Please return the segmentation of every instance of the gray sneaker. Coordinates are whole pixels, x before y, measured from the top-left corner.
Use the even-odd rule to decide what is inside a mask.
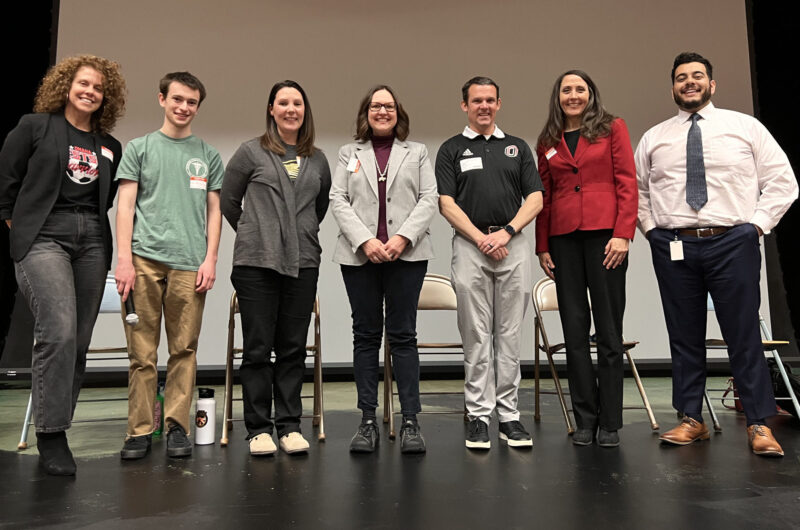
[[[599,447],[610,448],[617,447],[620,445],[620,441],[618,431],[607,431],[601,428],[600,427],[597,439]]]
[[[359,453],[370,453],[374,452],[379,442],[379,432],[374,420],[362,420],[355,435],[353,437],[350,444],[350,452]]]
[[[572,441],[573,445],[582,446],[587,446],[593,444],[594,434],[594,429],[583,429],[579,428],[573,433],[572,437]]]
[[[400,431],[401,447],[401,453],[407,454],[422,453],[426,453],[426,447],[424,439],[420,431],[419,423],[407,419],[403,424]]]

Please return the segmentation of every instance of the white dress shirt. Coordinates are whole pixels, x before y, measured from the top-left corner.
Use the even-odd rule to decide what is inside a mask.
[[[711,103],[696,113],[702,117],[697,122],[702,132],[703,154],[705,166],[708,202],[697,212],[686,201],[686,145],[691,113],[681,109],[676,116],[649,129],[641,138],[635,153],[639,194],[638,226],[645,234],[655,227],[671,229],[677,228],[731,226],[753,223],[767,233],[776,225],[798,195],[798,184],[786,155],[765,127],[753,117],[738,112],[716,108]]]

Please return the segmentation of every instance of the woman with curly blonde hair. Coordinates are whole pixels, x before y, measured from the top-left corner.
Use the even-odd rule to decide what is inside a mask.
[[[32,364],[32,393],[40,465],[46,473],[57,475],[73,475],[77,469],[64,433],[70,426],[85,368],[86,356],[112,256],[111,232],[107,214],[116,193],[114,177],[121,155],[121,144],[109,134],[124,110],[126,88],[117,63],[90,54],[65,58],[50,69],[42,81],[35,100],[35,114],[25,115],[7,137],[0,153],[0,217],[10,228],[10,249],[20,290],[26,299],[35,318]]]

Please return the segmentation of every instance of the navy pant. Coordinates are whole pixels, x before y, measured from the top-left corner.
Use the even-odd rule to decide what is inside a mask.
[[[275,403],[275,424],[279,438],[291,432],[300,432],[300,418],[302,414],[301,392],[305,367],[307,334],[315,298],[319,270],[315,268],[301,268],[297,279],[262,267],[234,266],[231,277],[239,303],[243,336],[243,358],[240,371],[243,393],[243,415],[249,438],[261,434],[274,432],[271,417],[273,394]],[[270,360],[273,349],[275,353],[275,361]]]
[[[605,430],[614,431],[622,428],[623,386],[623,346],[622,333],[625,304],[625,281],[628,262],[627,258],[615,269],[606,269],[603,265],[605,247],[612,236],[612,230],[576,231],[565,235],[549,237],[550,250],[555,266],[555,277],[560,316],[565,340],[570,394],[573,412],[578,428],[594,430],[598,425]],[[590,328],[593,315],[597,339],[597,370],[595,371],[590,354]],[[590,311],[587,295],[587,287],[591,295],[592,307]]]
[[[392,356],[392,364],[401,406],[401,412],[405,415],[413,415],[421,411],[419,396],[419,359],[416,336],[416,322],[418,301],[427,268],[427,261],[398,261],[376,264],[369,262],[360,266],[341,265],[342,273],[352,310],[354,355],[354,374],[358,397],[358,408],[365,412],[374,412],[378,405],[379,351],[383,335],[385,302],[385,323],[386,333]]]
[[[751,224],[743,224],[719,235],[705,238],[677,235],[683,243],[684,260],[676,261],[670,259],[669,243],[676,238],[675,230],[653,229],[649,234],[654,268],[658,281],[670,342],[673,377],[673,405],[677,410],[693,414],[701,413],[706,382],[706,353],[705,344],[707,313],[707,294],[711,295],[722,334],[727,344],[731,368],[746,416],[749,422],[776,414],[776,406],[769,373],[763,351],[759,327],[760,292],[759,287],[761,259],[757,229]]]

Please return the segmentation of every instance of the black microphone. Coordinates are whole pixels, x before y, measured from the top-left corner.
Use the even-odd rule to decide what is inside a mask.
[[[125,307],[125,314],[126,312],[125,320],[126,324],[130,326],[134,326],[138,324],[139,318],[135,311],[135,308],[133,298],[133,293],[134,292],[130,291],[127,298],[124,303]]]

